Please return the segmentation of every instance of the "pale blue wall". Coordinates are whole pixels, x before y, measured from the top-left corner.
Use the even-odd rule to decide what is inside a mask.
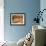
[[[5,35],[4,39],[5,37],[5,40],[10,41],[17,41],[21,38],[25,36],[31,29],[32,25],[33,25],[37,24],[32,20],[37,16],[36,13],[36,12],[40,10],[40,0],[4,0],[4,7],[5,5],[4,10],[4,23],[5,29],[3,30],[5,30],[4,34],[5,32],[4,36]],[[27,14],[25,15],[26,17],[26,25],[22,26],[10,26],[10,13],[16,13],[18,12],[22,13],[20,12]]]
[[[43,12],[42,18],[43,16],[43,21],[44,22],[40,21],[40,25],[45,26],[46,28],[46,10]],[[40,3],[40,10],[43,11],[41,10],[46,9],[46,4],[46,0],[41,0]]]

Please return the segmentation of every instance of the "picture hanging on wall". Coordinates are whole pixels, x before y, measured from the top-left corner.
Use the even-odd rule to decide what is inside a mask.
[[[25,13],[10,13],[10,25],[25,25]]]

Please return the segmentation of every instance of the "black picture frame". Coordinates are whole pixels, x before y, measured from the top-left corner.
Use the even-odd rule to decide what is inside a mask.
[[[17,26],[25,25],[26,23],[25,19],[26,21],[25,13],[10,13],[10,25]]]

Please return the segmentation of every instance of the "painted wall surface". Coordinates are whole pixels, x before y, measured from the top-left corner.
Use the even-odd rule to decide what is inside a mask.
[[[37,16],[36,13],[37,12],[40,10],[40,0],[4,0],[4,32],[5,40],[10,41],[18,41],[20,38],[25,37],[26,34],[30,31],[31,31],[32,25],[33,25],[37,24],[32,20]],[[26,19],[26,25],[22,26],[11,26],[10,23],[10,13],[25,13]]]
[[[45,26],[46,28],[46,10],[43,12],[42,18],[43,16],[43,21],[44,22],[40,21],[40,25]],[[41,11],[44,9],[46,9],[46,4],[46,0],[41,0],[40,3],[40,7]]]

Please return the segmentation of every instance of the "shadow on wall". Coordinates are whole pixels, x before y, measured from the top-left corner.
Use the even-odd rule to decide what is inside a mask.
[[[44,21],[43,17],[42,17],[44,12],[46,9],[43,9],[43,11],[39,11],[36,17],[35,19],[34,17],[34,21],[36,21],[36,23],[40,23],[40,18],[42,22]]]

